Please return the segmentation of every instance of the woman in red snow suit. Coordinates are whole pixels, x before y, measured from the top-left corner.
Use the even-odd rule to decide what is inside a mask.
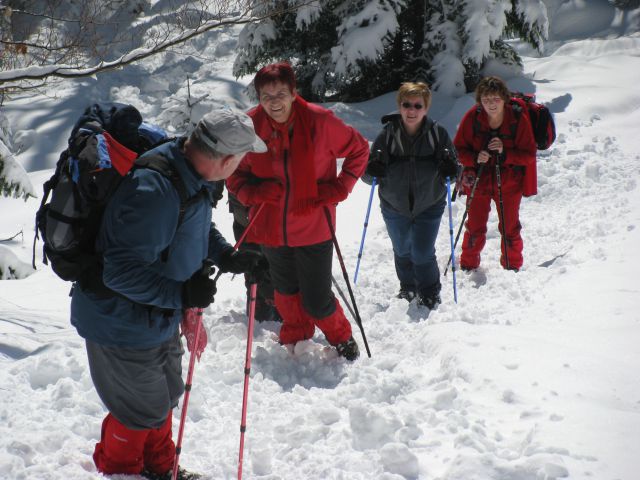
[[[479,267],[481,259],[480,255],[486,241],[487,224],[492,198],[499,211],[500,207],[496,168],[498,162],[500,170],[504,226],[499,212],[499,230],[507,239],[501,243],[501,265],[506,268],[505,257],[506,253],[509,268],[518,272],[523,263],[523,241],[520,233],[519,208],[522,197],[537,194],[536,157],[536,145],[527,115],[510,102],[510,93],[504,81],[497,77],[490,76],[481,80],[476,89],[475,95],[477,104],[466,113],[459,126],[454,142],[460,161],[465,168],[463,172],[463,186],[469,202],[470,191],[480,166],[484,165],[471,203],[468,207],[468,216],[460,260],[462,270],[472,270]],[[506,242],[507,252],[503,251]]]
[[[260,205],[265,204],[247,236],[247,241],[260,244],[269,262],[276,306],[283,320],[279,336],[281,344],[292,344],[313,337],[316,325],[340,354],[349,360],[355,360],[359,353],[350,325],[331,289],[331,271],[333,252],[331,232],[324,210],[329,210],[333,229],[335,225],[336,204],[346,199],[366,167],[369,154],[368,142],[353,128],[345,124],[329,110],[306,102],[296,93],[294,72],[289,64],[283,62],[266,66],[257,73],[253,83],[261,103],[247,114],[253,119],[256,134],[267,143],[268,151],[263,154],[249,154],[242,161],[237,171],[227,181],[228,190],[243,204],[250,207],[250,218]],[[337,176],[337,158],[344,158],[341,170]]]

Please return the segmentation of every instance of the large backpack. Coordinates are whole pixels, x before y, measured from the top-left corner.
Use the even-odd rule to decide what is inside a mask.
[[[546,106],[535,101],[535,95],[518,92],[511,92],[510,104],[514,111],[519,122],[523,114],[527,116],[533,135],[538,150],[546,150],[552,145],[556,137],[555,123],[552,114]],[[478,117],[483,108],[479,105],[476,108],[473,126],[475,136],[480,130],[480,124]],[[512,129],[511,136],[515,139],[517,124],[513,124]]]
[[[200,194],[188,199],[186,187],[179,175],[164,157],[156,155],[137,158],[156,143],[168,140],[162,130],[144,123],[140,114],[132,105],[115,104],[101,105],[96,104],[87,108],[74,127],[68,141],[68,148],[61,153],[54,174],[43,186],[44,195],[36,215],[36,236],[33,248],[33,267],[35,268],[36,239],[41,237],[43,242],[43,262],[51,265],[52,270],[63,280],[77,282],[81,288],[101,293],[111,292],[102,284],[102,256],[94,248],[105,207],[125,176],[134,168],[149,168],[159,172],[169,179],[179,195],[180,201],[179,225],[188,205],[200,199]],[[167,259],[168,249],[163,254],[163,261]],[[51,201],[47,202],[51,193]]]
[[[556,137],[555,123],[552,114],[546,106],[535,101],[535,95],[531,94],[525,94],[521,92],[512,92],[511,102],[519,106],[523,111],[527,113],[532,129],[533,134],[538,150],[546,150],[552,145]]]

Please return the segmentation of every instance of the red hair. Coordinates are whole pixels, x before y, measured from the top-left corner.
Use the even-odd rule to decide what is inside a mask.
[[[254,87],[259,96],[261,88],[269,83],[281,82],[287,85],[292,93],[296,86],[295,74],[291,66],[286,62],[279,62],[277,63],[269,64],[258,71],[254,78]]]

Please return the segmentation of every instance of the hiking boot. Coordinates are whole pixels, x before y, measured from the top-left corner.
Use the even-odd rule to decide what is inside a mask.
[[[418,294],[418,300],[417,304],[420,306],[424,306],[430,310],[436,309],[441,302],[441,298],[438,292],[430,295],[426,295]]]
[[[405,287],[401,287],[399,293],[395,296],[397,297],[395,298],[407,300],[405,301],[410,302],[416,297],[416,293],[415,291]]]
[[[255,319],[257,322],[272,321],[282,323],[282,319],[277,310],[275,306],[266,303],[258,302],[255,308]],[[249,312],[249,306],[247,306],[247,317]]]
[[[145,468],[140,474],[143,477],[149,480],[172,480],[172,470],[167,471],[163,474],[156,473],[149,470]],[[178,466],[177,480],[197,480],[201,478],[200,474],[189,472]]]
[[[347,341],[337,344],[335,347],[339,355],[346,358],[348,361],[352,361],[356,360],[359,356],[359,349],[357,344],[353,337],[350,337]]]

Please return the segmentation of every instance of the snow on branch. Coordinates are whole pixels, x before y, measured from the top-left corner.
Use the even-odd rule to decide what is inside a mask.
[[[26,200],[29,196],[36,197],[37,195],[26,172],[22,166],[15,158],[0,138],[0,196],[12,196],[16,198],[21,196]]]
[[[470,41],[465,43],[463,51],[463,59],[472,61],[478,64],[482,64],[485,59],[490,54],[492,42],[500,39],[507,24],[507,13],[511,11],[512,5],[509,0],[475,0],[464,5],[467,19],[465,29],[468,34]]]
[[[374,61],[384,50],[388,42],[389,36],[395,33],[399,26],[397,16],[396,8],[399,8],[399,1],[375,0],[368,3],[364,8],[354,15],[347,17],[337,29],[339,38],[337,45],[331,49],[332,60],[335,64],[335,72],[340,75],[346,75],[351,71],[358,71],[357,61],[362,60]]]
[[[37,65],[0,71],[0,89],[21,88],[21,82],[46,79],[51,77],[64,78],[84,77],[123,67],[127,65],[157,54],[209,31],[231,25],[257,24],[274,16],[297,9],[300,5],[290,6],[285,6],[275,11],[270,11],[260,15],[255,15],[255,4],[247,6],[246,10],[232,16],[226,16],[226,12],[221,10],[211,18],[211,14],[207,15],[210,19],[205,19],[204,12],[191,12],[194,14],[199,13],[201,17],[196,20],[197,27],[185,29],[178,34],[172,34],[168,29],[157,33],[155,38],[151,40],[151,45],[136,48],[121,55],[116,59],[108,61],[101,61],[93,65],[86,66],[67,63],[57,63]],[[0,48],[9,44],[13,46],[20,45],[29,48],[28,44],[3,40]],[[48,48],[43,45],[39,48]]]

